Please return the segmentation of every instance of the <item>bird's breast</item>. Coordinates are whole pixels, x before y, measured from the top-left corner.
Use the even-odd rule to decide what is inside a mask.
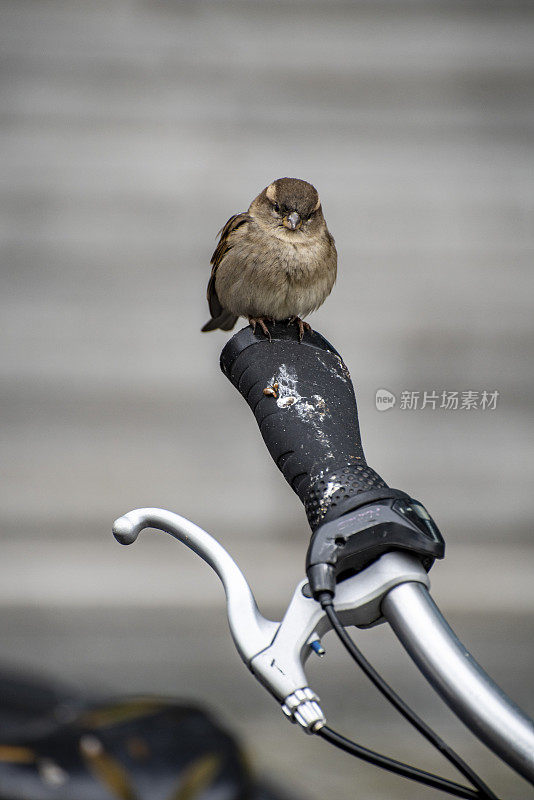
[[[334,246],[325,238],[315,239],[309,243],[297,242],[272,236],[263,238],[261,242],[252,240],[242,241],[230,250],[218,268],[217,291],[223,305],[234,313],[245,316],[263,316],[283,319],[293,316],[305,316],[322,304],[332,289],[336,275],[336,255]]]

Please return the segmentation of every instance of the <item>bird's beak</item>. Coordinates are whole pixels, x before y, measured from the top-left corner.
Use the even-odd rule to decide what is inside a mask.
[[[293,211],[283,219],[283,225],[287,228],[291,230],[295,230],[301,227],[302,222],[300,216],[297,212]]]

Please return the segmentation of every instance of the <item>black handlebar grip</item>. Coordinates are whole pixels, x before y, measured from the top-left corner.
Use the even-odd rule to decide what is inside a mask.
[[[221,369],[243,396],[255,415],[261,434],[274,461],[303,503],[312,530],[362,505],[376,500],[407,495],[389,487],[366,462],[361,442],[355,394],[349,372],[337,351],[318,332],[307,332],[299,343],[297,326],[284,323],[269,326],[271,341],[260,331],[255,334],[249,326],[235,334],[221,353]]]

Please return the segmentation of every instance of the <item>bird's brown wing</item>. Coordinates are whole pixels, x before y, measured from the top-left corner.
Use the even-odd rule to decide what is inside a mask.
[[[230,330],[235,324],[237,316],[226,310],[222,306],[217,295],[215,284],[216,275],[218,267],[225,254],[231,249],[232,245],[230,238],[233,233],[240,227],[251,219],[249,213],[239,213],[231,217],[220,231],[220,237],[216,248],[213,254],[210,262],[212,269],[207,289],[207,298],[212,319],[202,327],[202,331],[209,331],[218,328],[225,330]]]

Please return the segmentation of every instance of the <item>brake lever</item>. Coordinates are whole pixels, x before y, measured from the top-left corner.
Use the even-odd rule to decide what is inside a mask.
[[[228,620],[232,638],[243,661],[265,688],[281,703],[283,711],[290,720],[301,725],[307,733],[314,733],[325,725],[326,719],[319,704],[319,699],[308,685],[303,666],[311,653],[325,654],[319,639],[331,628],[328,618],[318,602],[313,599],[306,578],[298,583],[281,623],[268,620],[260,613],[249,585],[237,564],[217,540],[197,525],[175,513],[157,508],[134,509],[116,520],[113,526],[113,533],[118,542],[125,545],[132,544],[144,528],[155,528],[168,533],[191,549],[212,567],[222,582],[226,595]],[[338,585],[334,601],[336,612],[344,625],[368,627],[382,621],[381,602],[388,591],[402,583],[415,582],[429,586],[428,576],[418,559],[406,553],[392,552],[383,555],[368,567]]]

